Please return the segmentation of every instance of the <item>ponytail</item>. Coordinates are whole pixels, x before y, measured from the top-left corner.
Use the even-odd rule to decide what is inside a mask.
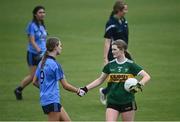
[[[48,52],[46,51],[42,59],[41,65],[41,69],[43,69],[44,66],[47,58],[48,56]]]

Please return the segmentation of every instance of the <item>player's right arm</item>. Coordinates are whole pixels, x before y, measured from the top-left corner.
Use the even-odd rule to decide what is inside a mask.
[[[41,50],[35,41],[35,34],[36,26],[32,23],[30,23],[27,28],[26,32],[28,36],[28,40],[39,54],[40,50],[41,52]]]
[[[104,64],[105,66],[108,62],[108,54],[110,47],[111,39],[105,38],[104,47]]]
[[[29,35],[28,38],[29,41],[39,54],[40,51],[42,50],[40,49],[35,41],[35,37],[31,35]]]
[[[86,93],[90,90],[98,86],[104,82],[106,80],[110,73],[109,67],[109,63],[105,65],[101,74],[100,77],[93,81],[89,84],[84,87],[80,88],[82,90]],[[81,96],[83,96],[82,94]]]
[[[85,87],[89,90],[94,88],[98,86],[104,82],[108,76],[108,74],[107,74],[103,72],[102,73],[100,76],[100,77],[93,81]]]
[[[35,76],[33,78],[33,85],[37,87],[38,89],[39,87],[38,78]]]
[[[79,91],[79,89],[69,83],[68,82],[65,77],[64,75],[63,77],[60,81],[60,82],[65,90],[66,90],[76,93],[80,92]]]
[[[35,74],[33,78],[33,82],[32,80],[33,85],[37,87],[38,89],[39,87],[39,83],[38,76],[40,75],[40,71],[38,66],[35,73]],[[43,78],[44,78],[44,77],[43,76]]]

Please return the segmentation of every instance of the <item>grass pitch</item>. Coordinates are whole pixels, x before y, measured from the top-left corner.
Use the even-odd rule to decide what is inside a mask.
[[[15,121],[24,120],[47,120],[46,116],[43,113],[39,104],[39,91],[31,84],[23,91],[24,101],[16,101],[13,92],[14,88],[19,84],[22,79],[28,72],[26,61],[26,52],[27,38],[25,34],[25,28],[27,24],[32,18],[32,10],[35,6],[40,4],[45,6],[47,15],[45,21],[48,30],[49,36],[57,36],[61,38],[63,45],[63,51],[61,56],[57,59],[62,65],[67,78],[70,83],[76,86],[83,86],[96,78],[100,75],[103,65],[103,45],[104,41],[103,37],[105,24],[111,11],[114,1],[96,0],[59,0],[47,1],[33,0],[29,1],[25,0],[1,0],[0,7],[0,57],[0,120],[17,120]],[[179,121],[180,119],[179,112],[180,114],[180,93],[180,77],[179,73],[180,69],[180,51],[179,47],[180,43],[180,23],[180,7],[179,9],[180,1],[178,0],[148,0],[150,1],[140,0],[133,1],[131,0],[127,0],[126,2],[129,8],[129,12],[126,17],[129,23],[130,35],[129,46],[129,50],[138,64],[142,65],[150,74],[152,78],[148,85],[144,89],[143,93],[137,93],[136,98],[138,108],[135,119],[137,121],[164,121]],[[91,121],[100,120],[105,121],[105,107],[99,101],[98,88],[91,91],[85,96],[81,98],[73,94],[66,91],[61,88],[62,104],[70,116],[73,121],[80,121],[87,120]],[[105,82],[102,86],[106,86]]]

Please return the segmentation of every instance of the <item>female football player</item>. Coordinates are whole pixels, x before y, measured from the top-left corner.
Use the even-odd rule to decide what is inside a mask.
[[[125,57],[125,49],[127,48],[127,44],[122,40],[117,40],[113,42],[112,43],[112,53],[115,59],[111,61],[107,64],[104,67],[101,76],[89,84],[82,88],[80,88],[86,92],[86,93],[90,90],[98,86],[103,83],[106,79],[107,78],[109,79],[109,83],[108,88],[109,86],[109,91],[107,94],[107,100],[106,117],[106,121],[117,121],[120,114],[121,114],[122,120],[123,121],[132,121],[134,120],[135,110],[137,109],[135,99],[134,93],[139,92],[137,91],[142,90],[142,86],[144,86],[150,79],[150,78],[149,74],[131,60],[130,60]],[[136,77],[134,76],[138,75],[142,76],[142,79],[135,85],[131,87],[130,92],[129,92],[124,89],[124,85],[125,81],[129,78]]]
[[[42,6],[36,6],[33,10],[33,18],[31,22],[28,25],[26,29],[26,31],[28,39],[27,56],[27,61],[29,69],[29,74],[22,80],[20,84],[14,91],[15,95],[17,100],[22,100],[22,92],[24,88],[32,82],[35,71],[38,64],[46,50],[46,41],[47,33],[46,28],[44,22],[45,12],[45,8]]]
[[[70,121],[70,118],[63,107],[62,107],[60,94],[59,91],[59,80],[64,89],[65,89],[72,92],[80,94],[80,90],[67,82],[65,78],[64,73],[61,66],[56,60],[56,56],[60,54],[62,49],[62,45],[59,39],[54,37],[52,37],[48,39],[46,45],[47,50],[43,58],[39,64],[36,71],[33,81],[33,84],[40,89],[40,102],[44,113],[48,115],[48,121]],[[83,93],[84,91],[81,90]]]

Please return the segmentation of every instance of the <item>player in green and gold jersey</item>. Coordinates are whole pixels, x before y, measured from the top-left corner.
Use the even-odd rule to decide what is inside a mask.
[[[85,91],[87,94],[88,90],[89,90],[98,86],[101,84],[108,78],[108,87],[109,91],[107,95],[107,102],[106,117],[106,121],[117,121],[120,113],[121,113],[122,121],[132,121],[134,120],[135,110],[137,109],[136,106],[134,94],[135,93],[142,89],[142,85],[143,87],[150,79],[150,75],[139,66],[132,61],[125,58],[125,54],[124,52],[127,47],[126,43],[122,40],[117,40],[112,43],[112,52],[115,59],[108,63],[108,64],[104,66],[101,76],[86,86],[82,88],[81,89]],[[124,83],[128,78],[132,78],[138,75],[142,76],[142,78],[136,85],[132,87],[131,92],[127,92],[124,88]]]

